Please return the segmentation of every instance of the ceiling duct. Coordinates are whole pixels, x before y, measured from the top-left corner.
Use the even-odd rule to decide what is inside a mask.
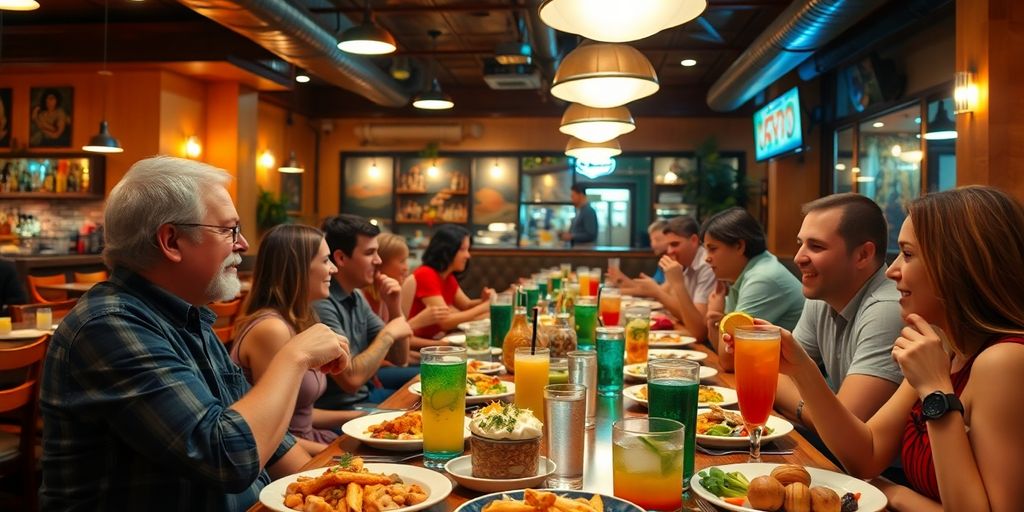
[[[234,31],[250,39],[286,61],[310,71],[325,81],[358,94],[379,105],[391,107],[402,107],[408,103],[410,94],[385,72],[373,64],[369,59],[348,54],[337,48],[337,40],[334,34],[319,25],[307,9],[284,0],[179,0],[182,4]]]
[[[365,145],[398,143],[414,141],[425,141],[449,143],[459,143],[467,137],[478,138],[482,135],[482,126],[474,123],[465,125],[458,123],[426,124],[370,124],[357,125],[354,130],[356,137]]]
[[[527,15],[525,19],[527,32],[534,52],[534,62],[540,68],[542,76],[547,80],[553,79],[561,57],[558,44],[556,31],[541,20],[539,14],[539,7],[543,0],[527,0]]]
[[[797,0],[778,16],[751,44],[709,89],[707,101],[711,109],[722,112],[735,110],[755,95],[796,67],[824,45],[848,29],[887,1],[885,0]]]

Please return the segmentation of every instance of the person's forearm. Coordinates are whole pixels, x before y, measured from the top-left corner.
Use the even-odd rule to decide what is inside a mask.
[[[670,308],[669,311],[678,318],[694,337],[702,341],[707,335],[707,328],[706,315],[697,306],[693,301],[684,285],[682,288],[669,287],[669,292],[662,291],[660,295],[670,301],[665,306]]]
[[[403,367],[408,365],[410,341],[411,335],[400,338],[394,341],[386,356],[386,360],[397,366]]]
[[[290,422],[291,414],[282,414],[282,411],[294,411],[302,378],[308,368],[307,363],[294,354],[292,350],[281,350],[274,357],[260,379],[244,396],[230,407],[242,416],[252,432],[256,442],[260,461],[260,467],[264,467],[280,445]]]
[[[431,346],[446,346],[451,344],[445,340],[437,340],[416,336],[410,338],[410,352],[418,352],[420,349]]]
[[[985,483],[981,476],[967,433],[962,414],[951,411],[939,419],[926,422],[929,439],[932,447],[932,455],[938,487],[941,491],[942,505],[947,510],[967,510],[981,512],[991,510],[988,497],[985,491]]]
[[[876,478],[870,482],[882,491],[885,495],[888,501],[887,508],[896,512],[941,512],[943,509],[943,505],[936,502],[927,497],[922,495],[907,487],[893,483],[883,478]],[[948,510],[960,510],[951,508]]]
[[[342,424],[352,419],[365,415],[365,411],[345,410],[336,410],[318,409],[314,408],[312,415],[312,423],[315,428],[326,429],[336,429]]]
[[[801,399],[800,392],[792,380],[788,376],[780,374],[778,378],[774,407],[776,411],[795,424],[801,424],[813,431],[814,429],[810,414],[810,410],[806,405],[800,406]],[[799,418],[797,418],[797,411],[798,407],[800,410]]]
[[[367,348],[352,358],[349,367],[339,374],[332,376],[336,383],[347,393],[354,393],[374,376],[394,343],[393,338],[382,331]]]
[[[296,437],[296,441],[297,445],[303,448],[311,457],[315,456],[325,449],[327,446],[326,444],[314,441]]]

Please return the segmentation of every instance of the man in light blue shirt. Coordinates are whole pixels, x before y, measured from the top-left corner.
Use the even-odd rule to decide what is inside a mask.
[[[585,186],[581,183],[576,183],[571,188],[571,200],[577,211],[576,215],[572,222],[569,232],[562,234],[562,239],[571,242],[574,247],[592,245],[596,242],[598,234],[598,224],[596,212],[587,200]]]

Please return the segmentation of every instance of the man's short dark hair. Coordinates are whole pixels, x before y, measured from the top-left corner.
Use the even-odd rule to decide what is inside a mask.
[[[432,236],[429,243],[422,256],[422,263],[426,266],[435,270],[439,273],[444,272],[452,263],[464,240],[470,236],[470,232],[461,226],[450,224],[442,224]]]
[[[574,183],[571,187],[571,191],[576,192],[585,196],[586,194],[586,185],[582,183]]]
[[[686,238],[699,234],[700,228],[697,222],[690,216],[686,215],[672,218],[668,220],[662,230],[663,234],[673,234],[681,237]]]
[[[323,223],[321,229],[325,234],[325,238],[332,256],[338,249],[347,257],[351,257],[358,242],[358,236],[375,237],[380,233],[380,229],[361,216],[349,214],[341,214],[327,218]]]
[[[751,214],[741,207],[733,207],[717,213],[707,219],[701,229],[700,238],[703,243],[707,234],[722,242],[733,246],[737,245],[741,240],[745,242],[744,256],[749,259],[761,254],[766,251],[766,243],[764,230],[760,224]]]
[[[879,265],[884,264],[887,248],[888,234],[887,225],[883,212],[876,202],[865,196],[854,193],[841,193],[823,197],[807,203],[802,207],[802,213],[806,215],[812,212],[836,209],[841,209],[841,215],[838,228],[839,234],[846,244],[848,252],[852,252],[855,248],[867,242],[872,242],[875,247],[875,260]]]

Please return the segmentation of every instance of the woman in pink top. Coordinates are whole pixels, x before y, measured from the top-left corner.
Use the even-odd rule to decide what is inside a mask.
[[[267,232],[261,241],[253,276],[253,285],[242,309],[243,318],[237,324],[230,356],[240,366],[252,384],[263,378],[274,355],[287,343],[318,322],[312,303],[328,296],[330,282],[337,269],[331,261],[329,251],[322,232],[316,228],[300,225],[280,225]],[[325,392],[327,375],[322,371],[310,369],[303,377],[289,429],[299,443],[312,455],[319,453],[338,436],[331,429],[360,414],[355,411],[336,411],[313,409],[313,403]]]
[[[480,299],[470,299],[459,286],[456,275],[466,270],[470,257],[470,232],[459,226],[446,224],[440,226],[432,237],[422,257],[423,264],[402,284],[402,307],[407,317],[413,318],[428,307],[440,307],[449,308],[449,314],[436,322],[414,330],[415,335],[424,338],[433,338],[453,329],[460,323],[481,318],[489,313],[489,299],[494,290],[484,287]]]

